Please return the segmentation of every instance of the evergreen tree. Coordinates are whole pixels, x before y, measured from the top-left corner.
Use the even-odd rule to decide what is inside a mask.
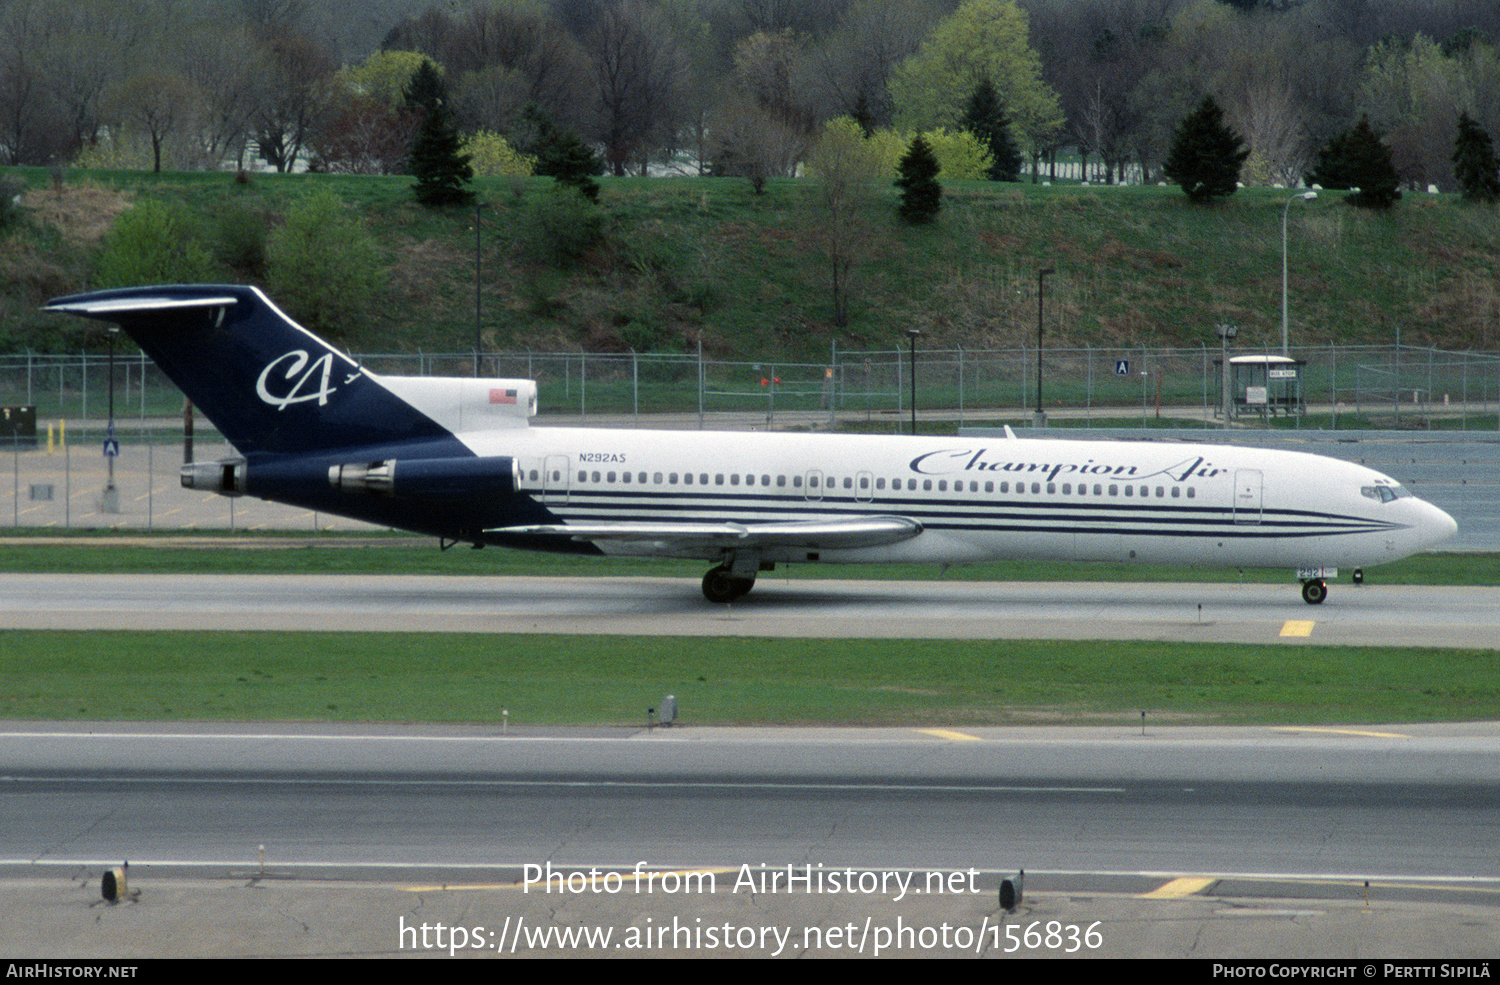
[[[894,183],[901,190],[902,200],[899,212],[902,219],[910,224],[925,224],[933,222],[941,208],[942,188],[936,177],[941,167],[929,144],[919,135],[914,139],[898,165],[898,176]]]
[[[1452,158],[1456,177],[1465,198],[1474,201],[1493,202],[1500,197],[1500,163],[1497,159],[1490,134],[1464,112],[1460,119]]]
[[[431,111],[434,107],[448,103],[448,90],[446,82],[432,61],[424,58],[419,66],[403,89],[403,97],[408,108]]]
[[[572,133],[558,130],[535,105],[531,103],[523,113],[523,126],[532,132],[531,140],[518,144],[519,150],[536,157],[535,175],[552,177],[561,184],[572,186],[590,201],[597,201],[600,189],[595,177],[604,173],[604,164],[597,154]]]
[[[1217,197],[1226,197],[1236,191],[1241,168],[1250,152],[1239,135],[1224,123],[1222,111],[1211,96],[1207,96],[1196,110],[1183,119],[1176,129],[1169,154],[1163,166],[1165,176],[1180,186],[1192,201],[1206,203]]]
[[[1346,200],[1351,204],[1369,208],[1390,208],[1400,196],[1398,186],[1400,178],[1393,165],[1391,152],[1370,124],[1367,116],[1362,116],[1357,126],[1333,136],[1319,153],[1315,169],[1304,176],[1306,183],[1333,189],[1359,189]]]
[[[975,136],[989,149],[992,159],[988,174],[989,179],[995,181],[1019,181],[1022,158],[1011,137],[1010,129],[1011,123],[1003,103],[991,81],[987,77],[976,88],[970,98],[960,123],[961,127]]]
[[[467,186],[474,176],[469,164],[470,156],[461,153],[461,140],[447,106],[440,101],[427,111],[412,148],[409,163],[410,173],[417,179],[413,188],[418,202],[429,207],[471,204],[474,196]]]

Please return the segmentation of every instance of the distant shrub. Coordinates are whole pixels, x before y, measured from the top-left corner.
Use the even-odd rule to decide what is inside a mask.
[[[259,281],[264,278],[267,266],[267,229],[264,219],[240,205],[231,205],[220,215],[214,252],[217,261],[247,280]]]
[[[566,269],[576,264],[590,251],[602,243],[604,236],[603,218],[599,210],[592,202],[564,186],[556,186],[531,198],[520,226],[517,242],[522,257],[530,262]]]
[[[24,181],[8,175],[0,176],[0,233],[18,224],[25,214],[19,203],[19,197],[25,189]]]
[[[201,225],[184,206],[147,199],[121,214],[105,237],[93,280],[97,287],[121,287],[168,283],[195,283],[215,280],[215,266]]]
[[[465,139],[461,148],[463,153],[469,155],[471,168],[476,176],[530,177],[533,173],[537,162],[534,156],[517,152],[500,134],[482,129]]]
[[[377,240],[336,196],[322,189],[307,196],[287,213],[283,225],[271,233],[267,242],[267,283],[274,298],[305,326],[318,332],[352,328],[352,323],[369,310],[381,281],[381,255]]]

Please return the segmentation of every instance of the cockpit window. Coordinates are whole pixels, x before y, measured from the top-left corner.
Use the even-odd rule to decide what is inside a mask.
[[[1377,500],[1383,503],[1388,503],[1411,495],[1411,493],[1400,486],[1382,485],[1362,487],[1361,491],[1364,496]]]

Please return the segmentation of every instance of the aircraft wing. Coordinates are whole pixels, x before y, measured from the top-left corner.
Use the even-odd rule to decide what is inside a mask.
[[[567,536],[579,541],[642,541],[663,543],[678,548],[701,546],[747,548],[772,546],[822,549],[882,546],[908,539],[922,532],[921,524],[908,518],[893,516],[868,516],[766,524],[667,522],[595,522],[568,524],[521,526],[490,529],[487,533],[514,536]]]

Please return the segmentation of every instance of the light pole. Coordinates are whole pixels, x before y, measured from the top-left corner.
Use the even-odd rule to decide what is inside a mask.
[[[1038,321],[1037,336],[1038,340],[1037,351],[1037,378],[1036,411],[1034,422],[1034,426],[1039,427],[1045,426],[1045,416],[1042,400],[1042,355],[1043,333],[1044,293],[1045,277],[1056,272],[1054,266],[1038,269]]]
[[[100,513],[115,514],[119,512],[119,496],[115,481],[115,459],[118,454],[118,445],[116,437],[114,400],[115,392],[115,338],[119,328],[112,324],[107,331],[109,346],[109,396],[107,433],[104,445],[104,454],[107,464],[107,478],[101,501]]]
[[[476,201],[474,208],[475,238],[475,337],[473,361],[474,378],[478,378],[480,373],[482,332],[481,303],[481,211],[486,205]]]
[[[1317,192],[1309,190],[1290,196],[1284,206],[1282,228],[1282,322],[1281,329],[1282,355],[1286,357],[1289,353],[1288,334],[1288,265],[1287,230],[1290,205],[1299,200],[1310,201],[1317,198]]]
[[[911,418],[911,433],[914,437],[917,433],[916,390],[916,378],[915,374],[916,360],[916,339],[923,334],[919,329],[909,328],[906,332],[910,340],[910,396]]]
[[[1227,353],[1227,341],[1237,336],[1237,326],[1221,323],[1214,327],[1221,341],[1221,404],[1222,424],[1223,428],[1229,428],[1232,407],[1230,365]]]

